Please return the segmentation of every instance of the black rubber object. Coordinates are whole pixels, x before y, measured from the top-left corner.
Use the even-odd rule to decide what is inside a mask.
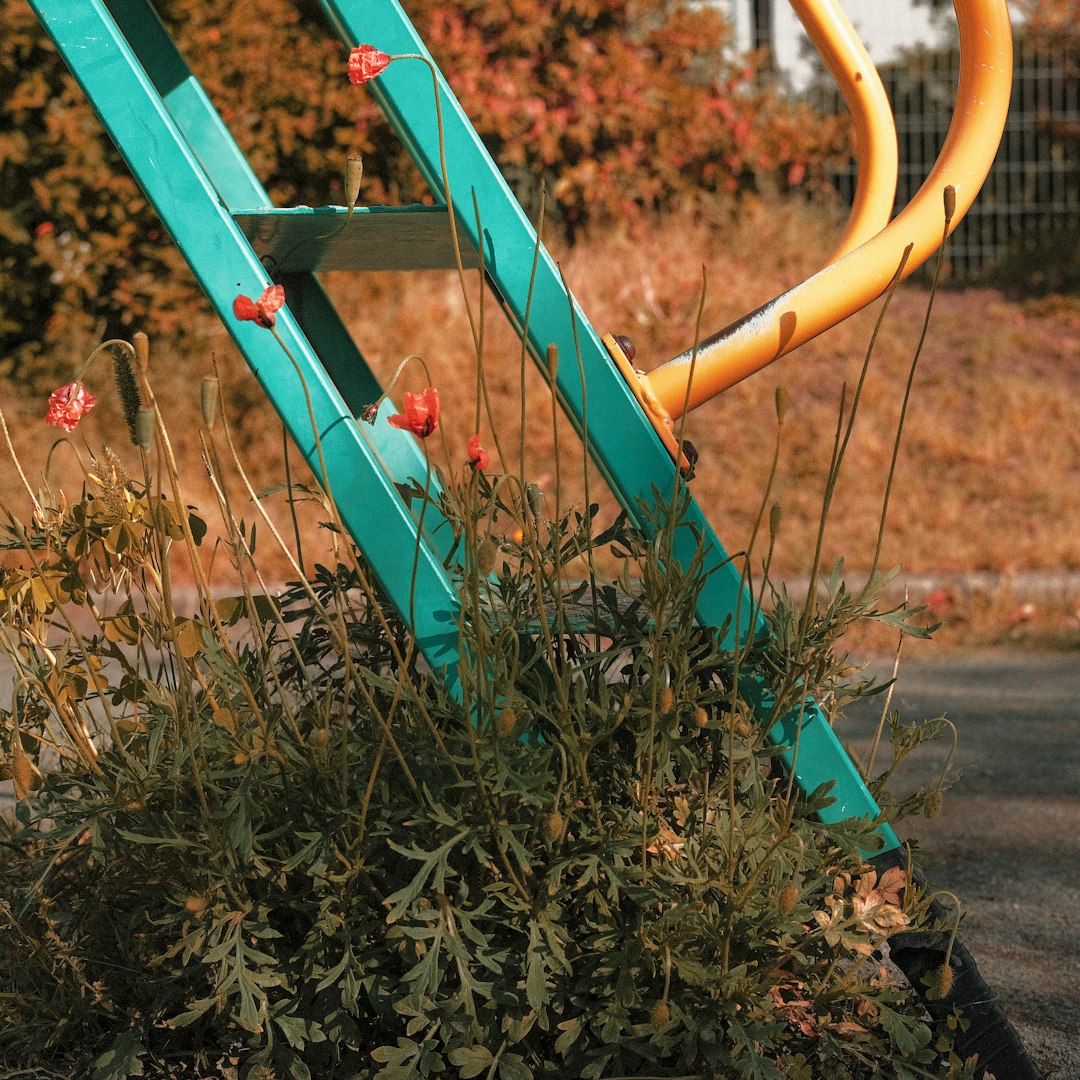
[[[935,1021],[945,1021],[956,1007],[970,1026],[957,1034],[953,1047],[963,1060],[978,1054],[978,1080],[991,1076],[999,1080],[1044,1080],[1044,1075],[1034,1064],[996,997],[979,972],[974,959],[958,938],[953,941],[950,957],[953,979],[951,990],[945,997],[930,1000],[924,977],[942,967],[949,947],[951,929],[938,931],[904,931],[889,938],[889,956],[922,999],[926,1010]],[[869,860],[880,875],[892,867],[908,868],[903,849],[895,849]],[[948,927],[955,917],[940,902],[933,900],[930,908],[931,922]]]

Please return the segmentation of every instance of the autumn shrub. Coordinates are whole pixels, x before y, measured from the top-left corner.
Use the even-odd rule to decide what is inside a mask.
[[[735,57],[727,25],[715,7],[672,0],[477,0],[455,3],[413,0],[409,12],[485,141],[528,205],[541,178],[548,180],[549,216],[574,233],[587,223],[631,221],[643,211],[696,204],[753,188],[807,189],[843,136],[837,124],[756,85],[753,67]],[[24,0],[0,0],[4,33],[0,39],[0,186],[7,196],[0,212],[0,364],[3,372],[43,386],[63,349],[79,349],[98,332],[129,335],[132,325],[153,324],[163,336],[183,336],[197,307],[198,288]],[[343,202],[341,178],[348,153],[365,155],[365,201],[411,202],[428,197],[418,174],[370,99],[358,100],[341,75],[345,53],[313,0],[247,0],[222,6],[189,0],[164,0],[157,8],[277,205]]]

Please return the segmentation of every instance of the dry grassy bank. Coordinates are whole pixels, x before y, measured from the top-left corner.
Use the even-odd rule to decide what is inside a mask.
[[[883,561],[912,573],[1079,569],[1080,546],[1080,300],[1013,300],[989,289],[939,292],[918,372],[889,513]],[[631,335],[643,367],[662,361],[690,344],[705,266],[708,282],[703,326],[711,333],[815,270],[833,235],[834,224],[799,209],[752,206],[736,220],[705,223],[671,220],[624,233],[596,235],[559,256],[568,281],[597,328]],[[842,385],[855,386],[877,309],[859,316],[693,413],[686,431],[703,456],[693,488],[731,551],[744,545],[759,504],[775,435],[774,390],[782,385],[791,397],[773,500],[783,506],[783,523],[773,565],[778,574],[795,576],[808,573]],[[424,357],[440,390],[452,461],[464,461],[464,441],[474,432],[475,364],[457,281],[452,274],[331,276],[329,283],[371,364],[385,377],[411,352]],[[872,555],[900,404],[928,298],[926,290],[906,284],[895,297],[882,329],[822,551],[827,565],[843,555],[854,572],[867,566]],[[207,508],[213,501],[200,464],[197,430],[199,384],[215,356],[223,370],[233,423],[257,488],[281,482],[281,428],[217,322],[205,320],[202,348],[194,355],[177,355],[166,340],[155,340],[154,379],[160,399],[166,400],[179,453],[187,467],[189,499]],[[491,305],[484,361],[495,401],[494,419],[505,449],[519,446],[521,383],[518,343]],[[527,472],[545,487],[553,484],[553,437],[546,388],[529,366],[525,376]],[[40,422],[44,404],[6,386],[3,406],[27,471],[39,474],[57,432]],[[74,437],[84,454],[104,441],[120,446],[125,440],[114,396],[106,391],[98,410]],[[565,505],[582,498],[580,453],[567,429],[561,433]],[[1007,632],[1023,596],[989,602],[989,624],[979,633]],[[1047,631],[1075,631],[1074,598],[1044,607]],[[54,483],[76,484],[68,450],[60,448],[50,469]],[[18,509],[27,503],[12,470],[0,477],[4,502]],[[421,373],[415,368],[398,386],[417,388]],[[952,607],[949,618],[975,618]]]

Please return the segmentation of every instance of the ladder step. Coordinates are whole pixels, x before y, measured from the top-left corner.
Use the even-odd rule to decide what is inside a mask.
[[[356,207],[350,219],[346,206],[243,209],[232,212],[232,216],[247,237],[259,258],[271,273],[334,270],[407,270],[450,269],[456,266],[446,206],[411,205],[403,206]],[[474,247],[459,224],[457,229],[463,267],[476,268],[480,263]]]

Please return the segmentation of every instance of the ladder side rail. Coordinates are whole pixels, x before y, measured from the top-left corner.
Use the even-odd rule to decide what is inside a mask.
[[[669,496],[678,480],[675,464],[606,351],[599,336],[566,289],[559,268],[541,244],[526,336],[525,321],[537,235],[442,75],[438,74],[451,193],[459,227],[484,254],[487,274],[513,325],[526,339],[531,354],[545,372],[544,356],[549,342],[558,346],[560,358],[554,389],[570,421],[587,434],[589,452],[629,515],[640,521],[640,506]],[[836,801],[818,816],[826,822],[852,817],[879,819],[880,810],[820,708],[812,702],[796,716],[772,718],[766,688],[758,694],[772,742],[787,747],[782,756],[801,790],[809,793],[830,782]],[[700,507],[691,499],[683,524],[675,530],[673,556],[686,567],[704,550],[708,572],[696,611],[703,625],[721,627],[731,618],[725,645],[734,645],[764,633],[764,620],[736,565],[728,556]],[[444,195],[431,77],[416,61],[396,61],[367,85],[438,195]],[[319,0],[346,45],[368,43],[392,55],[415,53],[431,56],[397,0]],[[884,851],[900,846],[892,827],[882,824],[877,835]],[[473,195],[484,213],[478,226],[473,209]]]
[[[530,352],[544,373],[549,375],[544,358],[549,344],[556,344],[560,358],[554,387],[568,418],[581,434],[587,426],[589,450],[602,473],[632,518],[640,518],[640,503],[654,504],[657,491],[670,495],[677,480],[673,463],[581,308],[567,290],[558,266],[541,244],[534,282],[531,269],[539,243],[536,232],[441,74],[440,89],[451,190],[458,226],[484,254],[486,273],[514,328],[525,338]],[[401,136],[440,197],[444,195],[439,158],[439,140],[430,75],[417,61],[395,62],[366,86]],[[756,634],[751,605],[743,602],[742,577],[695,503],[678,544],[680,562],[687,566],[703,543],[711,553],[711,570],[704,594],[712,600],[712,618],[702,614],[706,624],[719,625],[738,612],[741,624],[730,631],[731,642]],[[391,54],[416,53],[431,57],[397,0],[319,0],[346,43],[368,42]],[[483,214],[478,225],[473,208],[474,193]],[[532,301],[526,336],[525,314]]]
[[[160,96],[166,108],[225,205],[231,210],[270,205],[269,196],[171,37],[149,0],[110,0],[109,9],[117,26]]]
[[[270,397],[316,477],[321,477],[320,442],[333,490],[350,494],[340,507],[344,523],[360,545],[378,581],[402,614],[414,613],[413,629],[420,649],[435,670],[443,672],[452,691],[457,685],[459,600],[440,560],[417,538],[416,527],[396,489],[360,433],[357,424],[288,308],[278,313],[277,330],[296,360],[299,374],[266,329],[234,319],[230,303],[239,292],[258,296],[266,283],[265,271],[224,205],[102,0],[72,4],[67,0],[30,0],[32,7],[80,84],[258,379]],[[310,395],[318,440],[309,415],[303,384]]]
[[[110,9],[115,21],[221,200],[231,211],[270,205],[270,197],[148,0],[111,0]],[[363,408],[381,397],[383,389],[317,277],[310,272],[282,275],[289,306],[353,416],[358,416]],[[360,433],[390,477],[403,483],[425,469],[423,452],[417,442],[382,423],[360,426]],[[425,516],[425,535],[439,557],[445,558],[450,548],[450,529],[433,503]],[[432,476],[432,493],[438,495],[437,480]],[[393,410],[388,404],[380,419]]]

